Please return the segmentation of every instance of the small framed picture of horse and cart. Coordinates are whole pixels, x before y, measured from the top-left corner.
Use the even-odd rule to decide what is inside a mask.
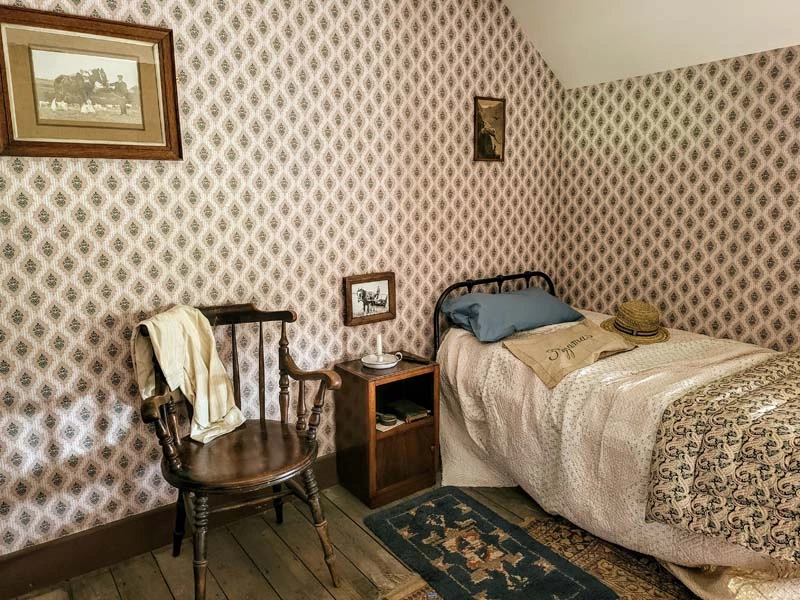
[[[395,276],[393,272],[381,272],[345,277],[344,282],[345,306],[345,325],[352,326],[365,324],[394,319],[396,315],[395,290]]]
[[[181,155],[172,33],[167,29],[13,7],[1,6],[0,14],[0,155],[178,160]]]

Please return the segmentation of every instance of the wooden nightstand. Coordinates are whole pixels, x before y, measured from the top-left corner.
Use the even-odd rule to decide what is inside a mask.
[[[363,367],[359,359],[337,364],[335,369],[342,379],[342,387],[335,394],[337,472],[340,483],[370,507],[375,508],[435,484],[438,467],[438,436],[439,364],[421,364],[403,361],[391,369],[375,370]],[[388,401],[404,397],[431,411],[431,416],[398,426],[388,431],[382,432],[376,430],[376,411]]]

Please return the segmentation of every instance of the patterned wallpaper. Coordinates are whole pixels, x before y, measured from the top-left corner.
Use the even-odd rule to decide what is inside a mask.
[[[251,301],[263,307],[295,307],[301,318],[289,333],[299,364],[309,369],[361,354],[379,331],[389,346],[428,351],[432,305],[442,287],[463,277],[554,265],[555,249],[545,226],[556,218],[560,85],[498,0],[384,1],[364,0],[24,0],[18,5],[169,27],[174,30],[185,160],[181,162],[0,158],[0,533],[0,552],[5,553],[165,504],[175,496],[159,475],[156,438],[140,421],[128,350],[130,330],[139,319],[177,302],[197,305]],[[342,327],[341,277],[379,270],[396,271],[398,318],[392,322],[354,328]],[[508,98],[506,163],[472,163],[472,98],[476,94]],[[334,450],[330,404],[320,434],[323,454]],[[245,403],[246,414],[258,415],[252,389]]]
[[[558,285],[568,300],[588,309],[610,312],[624,299],[647,298],[659,306],[665,321],[672,326],[782,349],[797,348],[800,289],[800,214],[798,210],[798,172],[800,164],[800,47],[789,48],[568,91],[564,99],[562,126],[562,184],[559,211]]]

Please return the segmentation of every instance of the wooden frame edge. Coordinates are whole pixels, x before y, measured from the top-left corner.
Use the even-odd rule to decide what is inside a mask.
[[[7,150],[9,145],[10,131],[10,126],[6,112],[7,103],[5,97],[5,64],[4,55],[2,49],[2,40],[0,37],[0,157],[8,155]]]
[[[0,156],[56,157],[61,158],[99,158],[129,160],[183,160],[182,138],[180,131],[180,108],[178,98],[173,33],[171,29],[84,16],[12,6],[0,6],[0,23],[12,23],[91,34],[97,34],[96,27],[103,26],[104,35],[151,41],[157,45],[160,62],[163,67],[161,86],[164,110],[164,147],[98,143],[14,141],[8,89],[8,75],[5,70],[5,56],[0,43]],[[131,29],[148,35],[131,37]],[[59,21],[55,23],[41,23],[41,19]]]
[[[500,98],[485,96],[474,96],[473,101],[473,162],[504,162],[506,145],[506,98]],[[502,102],[503,110],[503,141],[502,150],[499,158],[479,158],[477,151],[478,139],[477,116],[478,116],[477,105],[479,100],[489,100]]]
[[[355,326],[396,319],[396,285],[395,272],[386,272],[380,272],[348,276],[343,279],[343,291],[345,299],[344,326]],[[373,281],[380,281],[383,280],[388,280],[389,296],[388,300],[389,306],[388,312],[360,317],[353,317],[352,292],[352,284],[367,283]]]

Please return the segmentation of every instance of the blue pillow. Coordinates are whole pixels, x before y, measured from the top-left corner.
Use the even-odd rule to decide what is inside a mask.
[[[447,300],[443,303],[442,310],[454,324],[471,332],[482,342],[494,342],[521,331],[525,331],[553,324],[581,320],[583,316],[565,303],[538,287],[532,287],[517,291],[497,294],[481,293],[471,293]]]

